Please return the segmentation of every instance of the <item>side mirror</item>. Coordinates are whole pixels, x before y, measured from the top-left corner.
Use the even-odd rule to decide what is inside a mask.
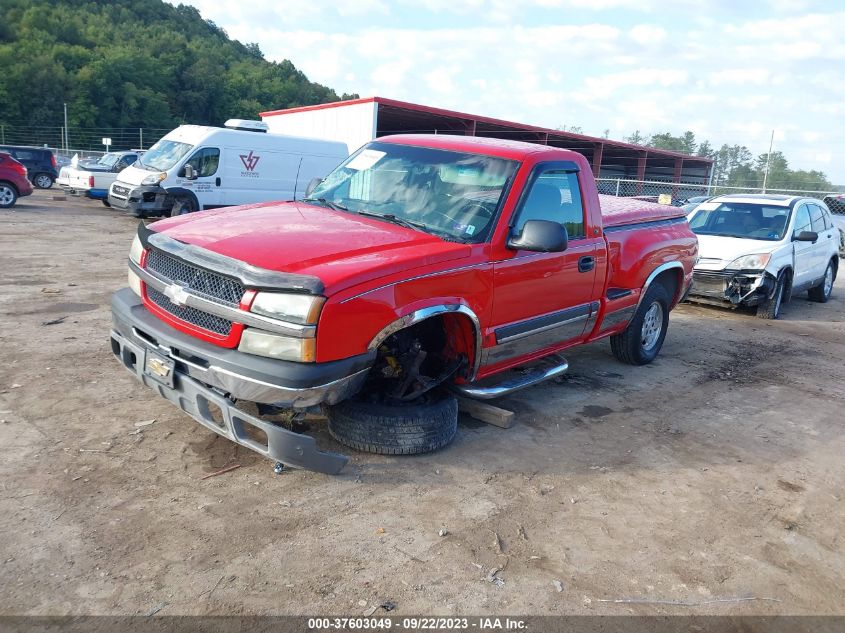
[[[183,169],[184,169],[184,177],[188,180],[196,180],[197,176],[193,166],[190,164],[186,164]]]
[[[816,242],[818,239],[818,233],[814,231],[801,231],[795,235],[793,239],[794,241],[811,242]]]
[[[561,252],[567,249],[568,243],[568,234],[566,228],[562,224],[546,220],[527,220],[519,236],[511,236],[507,243],[507,247],[514,250],[525,250],[539,252]]]
[[[120,172],[128,166],[125,162],[121,161],[120,161],[113,167],[112,171],[116,173]]]
[[[305,191],[305,197],[310,197],[311,194],[318,185],[322,183],[323,179],[319,178],[313,178],[308,184]]]

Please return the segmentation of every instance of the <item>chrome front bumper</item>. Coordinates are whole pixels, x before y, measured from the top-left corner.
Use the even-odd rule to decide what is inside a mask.
[[[263,358],[205,343],[176,330],[149,313],[134,293],[127,288],[115,293],[112,304],[114,326],[111,335],[111,349],[118,361],[140,381],[212,431],[272,459],[290,466],[334,474],[347,462],[346,456],[319,451],[312,437],[293,432],[240,410],[234,405],[237,400],[294,408],[305,408],[320,404],[333,404],[356,394],[365,382],[372,360],[368,354],[330,363],[295,363]],[[164,380],[147,371],[147,357],[152,354],[173,363],[172,376]],[[250,426],[263,431],[266,441],[257,441],[255,433],[248,433]]]

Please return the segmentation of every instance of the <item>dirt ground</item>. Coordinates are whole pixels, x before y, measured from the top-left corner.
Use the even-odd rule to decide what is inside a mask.
[[[344,451],[316,421],[311,427],[323,447],[352,455],[348,467],[336,478],[297,470],[274,475],[271,462],[216,436],[141,385],[113,359],[108,343],[110,294],[126,283],[126,256],[137,221],[89,200],[55,201],[55,189],[23,199],[0,215],[0,614],[365,614],[389,600],[397,605],[392,614],[845,614],[845,438],[845,282],[840,278],[828,305],[794,299],[778,322],[764,322],[749,314],[685,304],[675,311],[661,356],[649,367],[633,368],[614,361],[605,342],[570,351],[568,376],[499,401],[518,415],[509,431],[463,419],[454,445],[430,456],[394,458]],[[232,464],[241,468],[203,481],[202,476]]]

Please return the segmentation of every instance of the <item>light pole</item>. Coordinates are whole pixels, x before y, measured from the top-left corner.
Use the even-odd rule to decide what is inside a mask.
[[[68,128],[67,109],[67,105],[68,104],[64,103],[64,152],[66,156],[69,148]]]
[[[765,171],[764,176],[763,189],[762,193],[766,193],[767,182],[769,173],[773,143],[774,133],[774,129],[772,131],[769,150],[767,155],[767,159]]]

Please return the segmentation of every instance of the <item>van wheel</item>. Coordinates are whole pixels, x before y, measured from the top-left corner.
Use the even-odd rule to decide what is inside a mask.
[[[16,190],[10,185],[6,183],[0,183],[0,208],[9,208],[13,207],[17,200],[18,196]]]
[[[198,211],[196,204],[192,198],[185,196],[174,198],[170,213],[170,217],[175,217]]]
[[[348,400],[327,408],[328,430],[333,437],[344,445],[365,452],[394,455],[427,453],[443,448],[453,440],[457,431],[458,405],[455,397],[444,392],[429,392],[413,402],[393,404],[373,403],[357,399]]]
[[[836,274],[833,261],[831,261],[826,268],[824,277],[821,283],[808,291],[808,296],[811,301],[822,303],[827,302],[831,295],[833,284]]]
[[[665,287],[660,283],[655,283],[649,287],[638,309],[630,323],[622,333],[610,337],[612,352],[617,359],[625,363],[633,365],[644,365],[653,361],[660,351],[668,329],[670,297]]]
[[[39,173],[33,178],[33,182],[36,187],[43,189],[48,189],[52,187],[53,183],[53,178],[49,174],[43,173]]]

